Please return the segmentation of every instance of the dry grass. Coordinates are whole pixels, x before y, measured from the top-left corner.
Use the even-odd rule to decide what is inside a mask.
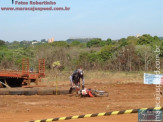
[[[144,72],[119,72],[103,71],[84,71],[85,75],[85,83],[87,84],[95,82],[95,83],[99,83],[114,84],[118,84],[135,83],[143,83],[143,78]],[[64,71],[57,73],[58,74],[56,78],[56,73],[57,72],[52,71],[46,72],[46,77],[42,79],[41,85],[55,86],[56,85],[56,81],[58,81],[58,84],[61,85],[66,85],[70,83],[69,81],[69,77],[72,73],[74,71]],[[154,73],[152,72],[151,72],[149,73]]]

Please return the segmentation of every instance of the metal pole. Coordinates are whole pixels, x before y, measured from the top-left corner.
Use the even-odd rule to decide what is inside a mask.
[[[56,77],[56,96],[58,93],[58,75],[57,77],[58,73],[57,72]]]
[[[9,88],[11,88],[11,87],[4,83],[0,81],[0,83],[4,85]]]

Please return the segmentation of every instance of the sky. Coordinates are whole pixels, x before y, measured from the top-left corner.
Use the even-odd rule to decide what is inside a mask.
[[[7,41],[17,41],[28,40],[30,41],[35,40],[48,39],[53,37],[57,40],[65,40],[71,38],[101,38],[104,40],[108,38],[115,39],[125,38],[129,36],[134,36],[138,34],[150,34],[153,36],[163,36],[163,0],[44,0],[47,1],[54,1],[57,3],[52,7],[63,7],[65,6],[70,7],[70,11],[17,11],[4,11],[0,10],[0,39]],[[29,7],[25,5],[18,5],[12,4],[12,0],[0,0],[0,7]],[[14,0],[18,1],[37,1],[35,0]],[[43,0],[36,0],[39,1],[45,1]],[[34,7],[39,7],[38,5]]]

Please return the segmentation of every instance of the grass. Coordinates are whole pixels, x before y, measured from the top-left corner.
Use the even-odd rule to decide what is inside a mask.
[[[145,72],[144,71],[134,72],[121,72],[101,71],[84,71],[85,77],[85,83],[94,83],[92,82],[99,83],[114,84],[118,84],[135,83],[142,83],[143,85],[143,77]],[[70,84],[69,77],[71,75],[73,71],[64,71],[57,73],[57,79],[56,76],[56,72],[52,71],[47,71],[46,73],[46,77],[42,79],[42,84],[50,85],[55,86],[57,80],[59,85],[68,84]],[[154,75],[154,72],[147,72],[149,73],[153,73]]]

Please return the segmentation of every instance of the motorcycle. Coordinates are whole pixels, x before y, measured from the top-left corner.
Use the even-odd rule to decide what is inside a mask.
[[[93,90],[90,88],[85,88],[81,90],[80,87],[81,86],[75,85],[74,86],[70,88],[69,93],[71,94],[75,94],[76,96],[85,97],[108,97],[108,92],[99,90]]]

